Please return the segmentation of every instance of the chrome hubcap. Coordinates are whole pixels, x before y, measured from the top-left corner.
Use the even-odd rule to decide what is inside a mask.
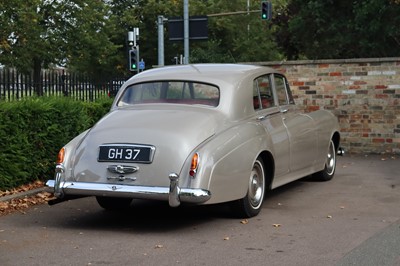
[[[249,200],[253,208],[259,208],[261,204],[263,199],[264,193],[264,175],[263,168],[260,162],[256,161],[251,172],[250,180],[249,185],[249,189],[248,194]]]
[[[336,155],[334,145],[332,141],[331,140],[327,156],[326,165],[326,170],[327,174],[331,175],[333,174],[335,170],[336,160]]]

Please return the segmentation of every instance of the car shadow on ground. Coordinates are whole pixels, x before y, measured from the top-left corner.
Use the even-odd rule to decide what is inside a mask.
[[[221,204],[197,206],[193,205],[182,205],[177,208],[170,208],[166,202],[138,200],[133,200],[131,208],[119,211],[113,211],[105,210],[98,206],[94,197],[90,197],[66,202],[59,205],[55,205],[46,210],[47,215],[50,215],[54,218],[50,220],[42,220],[42,226],[57,228],[66,228],[84,230],[109,230],[113,231],[117,230],[126,231],[155,232],[179,230],[188,227],[194,227],[201,224],[208,223],[212,224],[213,221],[222,219],[231,220],[244,220],[245,218],[236,216],[229,204]],[[272,191],[268,191],[264,201],[263,209],[270,208],[268,201],[277,201],[282,195],[286,195],[292,191],[304,188],[307,182],[300,180],[278,188]]]
[[[60,205],[70,205],[67,211],[62,214],[56,215],[57,219],[50,222],[46,221],[46,226],[56,228],[66,228],[83,230],[126,231],[154,232],[180,230],[181,228],[192,227],[204,223],[209,223],[217,219],[229,219],[229,208],[224,205],[198,206],[181,206],[177,208],[171,208],[164,202],[134,200],[130,209],[114,211],[105,210],[98,206],[95,198],[85,198],[63,203]],[[84,209],[78,202],[84,202]],[[53,206],[50,208],[58,208],[58,206]]]

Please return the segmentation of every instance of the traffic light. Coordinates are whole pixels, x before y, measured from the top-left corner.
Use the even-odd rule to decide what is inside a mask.
[[[129,70],[132,71],[137,71],[138,67],[138,56],[137,49],[133,49],[129,51]]]
[[[269,1],[267,1],[263,0],[261,3],[261,19],[264,20],[270,20],[272,17],[272,3]]]

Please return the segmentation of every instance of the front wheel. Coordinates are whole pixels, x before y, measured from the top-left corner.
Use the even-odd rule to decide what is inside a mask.
[[[313,179],[317,180],[318,181],[328,181],[332,179],[334,175],[336,168],[336,151],[334,142],[331,139],[329,146],[326,159],[325,166],[323,170],[314,174],[313,175]]]
[[[232,203],[233,205],[235,213],[241,217],[245,218],[249,218],[258,215],[261,209],[264,197],[265,191],[265,178],[264,165],[262,160],[259,156],[254,163],[250,174],[247,193],[245,197]]]

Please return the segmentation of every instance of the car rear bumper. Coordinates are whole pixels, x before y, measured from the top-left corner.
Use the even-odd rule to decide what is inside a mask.
[[[97,196],[120,197],[143,199],[168,201],[171,207],[175,207],[179,206],[181,202],[200,204],[205,202],[211,198],[211,193],[207,190],[202,189],[180,188],[178,185],[179,177],[175,174],[170,174],[170,187],[135,186],[127,185],[100,183],[76,182],[64,182],[56,179],[61,177],[61,173],[57,173],[55,180],[49,180],[46,184],[58,198],[62,198],[67,195],[70,196]]]

